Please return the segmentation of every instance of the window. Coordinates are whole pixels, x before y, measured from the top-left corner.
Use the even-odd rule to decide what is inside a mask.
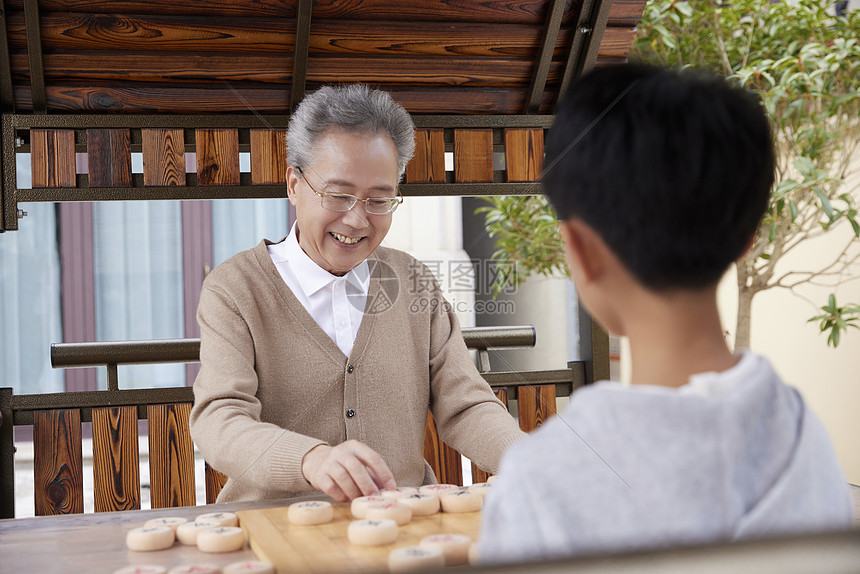
[[[200,336],[195,317],[201,284],[207,270],[240,251],[255,246],[263,237],[276,241],[288,233],[292,219],[287,199],[184,201],[144,201],[52,204],[44,203],[20,204],[28,214],[17,230],[0,235],[0,377],[0,386],[11,386],[16,394],[106,389],[106,369],[53,369],[50,364],[50,344],[57,342],[79,342],[166,339]],[[198,365],[165,364],[124,366],[119,369],[120,389],[192,385]],[[19,188],[30,187],[30,154],[17,154]],[[240,154],[240,170],[250,171],[249,154]],[[78,154],[78,172],[86,172],[86,154]],[[132,154],[133,172],[141,171],[140,154]]]

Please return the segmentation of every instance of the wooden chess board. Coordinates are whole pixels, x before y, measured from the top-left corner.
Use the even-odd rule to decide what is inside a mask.
[[[477,541],[480,527],[481,512],[458,514],[440,513],[423,517],[414,517],[410,523],[399,527],[397,542],[387,545],[371,547],[352,545],[347,538],[348,525],[354,519],[350,512],[349,504],[334,504],[334,518],[330,523],[310,526],[299,526],[290,523],[287,518],[287,507],[246,510],[237,512],[241,527],[246,531],[250,546],[259,559],[275,564],[279,574],[298,572],[387,572],[388,553],[395,548],[418,545],[422,537],[443,533],[464,534]]]

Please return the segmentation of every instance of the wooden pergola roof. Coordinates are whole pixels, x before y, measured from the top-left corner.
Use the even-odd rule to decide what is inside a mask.
[[[0,101],[3,113],[237,113],[286,114],[299,102],[304,92],[327,83],[363,82],[389,90],[412,114],[551,114],[555,102],[571,79],[590,67],[625,62],[646,0],[153,0],[5,0],[0,15]]]

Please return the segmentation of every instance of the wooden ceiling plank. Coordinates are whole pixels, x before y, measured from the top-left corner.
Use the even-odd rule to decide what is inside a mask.
[[[310,49],[313,54],[363,54],[395,56],[404,55],[462,57],[513,57],[534,58],[538,51],[543,29],[537,26],[521,24],[495,24],[491,26],[475,23],[446,22],[443,27],[437,22],[415,22],[381,21],[368,22],[366,26],[356,26],[354,21],[338,19],[322,20],[316,19],[314,24],[310,40]],[[564,44],[556,47],[556,56],[562,56]]]
[[[376,56],[333,57],[310,57],[312,71],[308,75],[307,81],[322,84],[344,82],[363,82],[384,86],[393,80],[416,87],[435,88],[461,86],[484,87],[505,87],[526,88],[533,68],[533,62],[523,59],[455,58],[432,58],[404,57],[395,59]],[[561,78],[562,62],[550,62],[547,75],[549,80],[557,82]],[[391,74],[396,69],[396,75]]]
[[[610,8],[608,25],[612,26],[631,27],[635,27],[638,23],[643,13],[647,0],[612,0]]]
[[[548,73],[555,49],[566,5],[566,0],[553,0],[547,15],[547,19],[537,60],[535,64],[524,110],[524,114],[537,113],[546,86]]]
[[[308,52],[313,4],[313,0],[299,0],[298,11],[296,22],[295,42],[290,100],[290,111],[294,110],[304,96],[306,83],[308,60]]]
[[[636,37],[637,31],[635,27],[624,27],[607,25],[601,40],[599,48],[598,58],[627,58],[633,43]]]
[[[47,91],[48,103],[53,113],[80,113],[145,114],[158,113],[187,114],[248,113],[250,108],[261,114],[289,114],[288,86],[276,85],[235,86],[232,90],[217,90],[199,86],[137,83],[133,86],[94,81],[86,83],[78,82],[48,86]],[[511,115],[513,119],[521,114],[526,91],[491,87],[438,87],[431,90],[424,87],[409,87],[386,84],[383,88],[412,114],[452,114]],[[15,89],[17,105],[20,113],[32,109],[29,85],[18,85]],[[319,85],[309,85],[309,89],[315,89]]]
[[[490,24],[505,23],[519,23],[541,25],[545,20],[544,3],[531,0],[508,0],[504,1],[468,0],[425,2],[405,2],[401,0],[363,0],[359,2],[345,2],[341,0],[318,0],[315,4],[315,15],[320,18],[346,18],[352,20],[389,20],[412,21],[458,22],[478,22]]]
[[[122,82],[215,82],[220,85],[222,81],[237,81],[286,84],[290,79],[288,68],[292,62],[288,55],[261,55],[247,54],[243,55],[202,53],[160,54],[157,58],[146,52],[127,53],[103,51],[87,51],[46,54],[44,58],[44,76],[54,84],[61,81],[92,80],[116,80]],[[17,66],[24,63],[25,54],[12,54],[12,62]]]
[[[74,13],[49,13],[40,15],[42,48],[46,51],[75,50],[146,51],[153,50],[197,53],[230,52],[284,53],[294,48],[295,20],[248,17],[239,19],[226,16],[132,15]],[[451,22],[441,26],[436,22],[373,21],[359,27],[351,20],[334,19],[317,20],[312,25],[308,51],[317,54],[334,54],[425,55],[534,58],[538,51],[544,27],[525,24],[497,24],[490,26],[472,22]],[[26,30],[22,11],[7,14],[9,49],[26,51]],[[570,30],[563,26],[560,31],[553,58],[562,58],[566,53]]]
[[[272,52],[281,53],[293,49],[294,19],[252,17],[242,18],[223,16],[148,15],[97,14],[82,13],[50,13],[40,15],[42,45],[45,50],[150,50],[204,52],[222,51],[241,52]],[[23,12],[8,14],[9,45],[12,50],[26,48],[26,33]]]
[[[233,0],[70,0],[38,0],[44,13],[53,12],[68,12],[114,14],[162,14],[216,16],[259,16],[279,18],[294,18],[296,14],[296,0],[264,0],[252,2],[238,2]],[[29,0],[6,0],[7,8],[19,8]]]
[[[34,113],[46,113],[46,97],[42,56],[39,15],[39,9],[37,0],[24,0],[24,10],[27,35],[27,50],[29,62],[30,81],[32,104]]]

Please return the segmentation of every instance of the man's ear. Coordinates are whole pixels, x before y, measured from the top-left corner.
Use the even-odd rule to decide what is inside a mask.
[[[297,191],[296,186],[299,180],[299,171],[293,166],[291,165],[287,167],[286,175],[288,199],[292,205],[295,205]]]
[[[591,227],[576,217],[559,222],[559,227],[569,267],[575,280],[579,281],[590,282],[596,279],[602,273],[604,264],[603,257],[603,241]]]

